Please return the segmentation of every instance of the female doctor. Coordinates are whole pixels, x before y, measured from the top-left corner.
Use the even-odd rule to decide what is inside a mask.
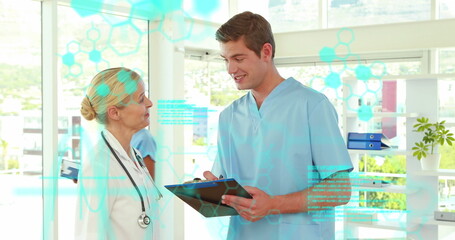
[[[97,143],[86,150],[79,175],[78,194],[75,235],[77,239],[123,239],[140,240],[153,238],[153,224],[156,219],[157,200],[162,197],[145,166],[139,151],[130,146],[131,139],[134,133],[149,125],[149,114],[148,110],[153,104],[145,95],[143,82],[138,73],[126,68],[120,67],[107,69],[97,74],[93,79],[87,90],[81,105],[81,113],[84,118],[89,121],[94,119],[104,127],[97,135]]]

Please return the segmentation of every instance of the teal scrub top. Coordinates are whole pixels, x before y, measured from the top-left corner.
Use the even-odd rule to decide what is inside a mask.
[[[266,98],[259,110],[251,92],[234,102],[221,112],[219,120],[218,153],[212,171],[216,176],[221,175],[226,178],[235,178],[241,185],[257,187],[270,195],[282,195],[300,191],[314,185],[338,171],[347,170],[351,171],[353,167],[338,125],[338,119],[336,111],[326,96],[300,83],[293,78],[288,78],[277,86]],[[322,220],[316,220],[314,213],[303,213],[270,215],[256,222],[249,222],[239,216],[231,216],[228,234],[228,239],[325,239],[334,239],[334,223],[333,210],[329,210],[322,213],[327,217]]]
[[[156,156],[157,145],[153,137],[149,131],[150,130],[148,130],[144,128],[139,131],[133,135],[130,145],[140,151],[142,157],[144,158],[148,156],[149,156],[155,161],[156,161],[155,154]]]

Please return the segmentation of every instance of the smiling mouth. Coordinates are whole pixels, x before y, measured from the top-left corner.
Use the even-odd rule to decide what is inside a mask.
[[[236,76],[233,76],[234,81],[237,83],[241,81],[246,75],[240,75]]]

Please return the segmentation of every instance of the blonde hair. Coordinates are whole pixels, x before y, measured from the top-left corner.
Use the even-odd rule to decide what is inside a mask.
[[[104,70],[97,74],[92,80],[86,91],[86,95],[82,101],[80,110],[83,117],[88,121],[95,119],[102,124],[106,124],[106,112],[108,107],[111,106],[123,107],[128,103],[127,99],[131,99],[131,97],[137,89],[137,86],[141,78],[139,74],[127,68],[121,67],[116,68],[112,68]]]

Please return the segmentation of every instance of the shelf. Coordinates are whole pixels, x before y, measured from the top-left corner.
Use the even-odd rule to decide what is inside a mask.
[[[387,222],[377,221],[379,222],[366,223],[346,222],[347,225],[357,227],[373,228],[378,229],[383,229],[399,231],[411,231],[417,229],[417,224],[407,224],[403,222],[399,223],[400,222]]]
[[[394,117],[398,117],[415,118],[417,117],[421,114],[415,113],[407,113],[389,112],[374,112],[373,114],[373,118],[379,118]],[[358,117],[358,114],[354,112],[350,112],[345,115],[349,118],[353,118]]]
[[[429,220],[426,224],[432,225],[445,226],[450,226],[455,227],[455,222],[447,221],[439,221],[432,219],[433,220]]]
[[[351,154],[358,154],[377,155],[385,156],[388,155],[404,155],[411,154],[411,151],[407,151],[403,149],[402,149],[388,148],[390,149],[382,150],[360,150],[348,149],[348,152]]]
[[[412,172],[413,175],[422,176],[440,176],[455,177],[455,169],[440,169],[438,170],[422,170],[414,172]]]
[[[396,185],[392,185],[384,187],[373,187],[357,186],[353,185],[352,188],[352,190],[356,191],[360,191],[379,192],[400,193],[403,194],[412,194],[417,192],[420,190],[417,188],[411,188],[404,186]]]
[[[359,175],[357,176],[366,177],[390,177],[405,178],[407,175],[404,173],[392,173],[374,172],[354,172]]]
[[[42,134],[42,129],[38,128],[23,128],[23,132],[24,134],[27,133],[38,134]],[[58,129],[58,134],[67,134],[68,132],[68,130],[66,129]]]
[[[448,221],[444,221],[434,220],[433,216],[426,216],[425,218],[421,217],[417,218],[414,222],[414,224],[432,225],[445,226],[450,226],[455,227],[455,222]]]

